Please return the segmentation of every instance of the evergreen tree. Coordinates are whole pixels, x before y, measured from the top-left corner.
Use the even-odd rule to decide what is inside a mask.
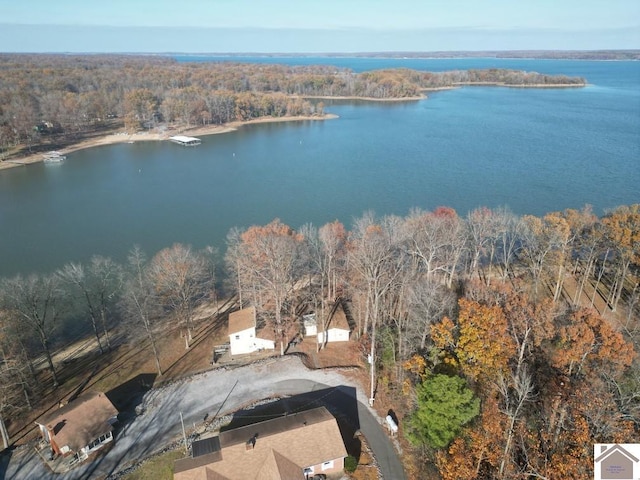
[[[445,448],[460,432],[462,427],[479,414],[480,408],[480,401],[467,386],[464,378],[438,374],[429,377],[417,387],[417,409],[409,418],[407,422],[407,436],[413,445],[428,445],[434,448]]]

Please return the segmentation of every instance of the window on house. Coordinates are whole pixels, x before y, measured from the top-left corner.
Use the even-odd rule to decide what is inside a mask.
[[[235,339],[238,340],[240,339],[240,335],[235,335]]]
[[[304,469],[304,474],[307,475],[313,475],[314,473],[314,467],[312,466]]]
[[[325,462],[322,465],[322,470],[325,471],[323,470],[333,469],[334,467],[334,462],[332,459],[331,461]]]

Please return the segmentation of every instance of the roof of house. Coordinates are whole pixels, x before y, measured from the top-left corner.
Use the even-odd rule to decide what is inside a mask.
[[[53,434],[53,438],[59,447],[67,446],[73,451],[78,451],[100,436],[113,430],[109,420],[118,415],[118,411],[109,400],[104,393],[96,392],[86,392],[62,407],[46,414],[36,420],[37,424],[45,426]]]
[[[303,315],[303,324],[305,328],[313,327],[317,326],[317,318],[315,313],[311,313]]]
[[[347,453],[335,418],[323,406],[315,409],[289,415],[220,433],[221,459],[205,465],[201,462],[202,457],[183,459],[176,462],[174,473],[174,480],[192,480],[209,479],[204,476],[206,471],[216,472],[229,480],[261,479],[274,480],[304,479],[303,470],[306,467],[345,457]]]
[[[229,320],[228,335],[231,335],[237,332],[243,331],[256,326],[256,311],[255,307],[248,307],[234,312],[229,315]]]
[[[219,436],[215,436],[206,438],[192,442],[192,455],[194,458],[213,453],[219,452],[221,448],[220,445]]]
[[[338,302],[335,307],[329,320],[328,325],[328,330],[333,328],[337,329],[341,329],[349,331],[351,330],[343,307],[341,302]]]
[[[255,478],[258,478],[262,480],[279,480],[283,479],[290,480],[305,480],[305,477],[302,468],[275,450],[271,450],[268,454],[266,460],[259,469]]]

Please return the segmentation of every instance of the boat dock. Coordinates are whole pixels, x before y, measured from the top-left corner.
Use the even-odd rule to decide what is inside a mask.
[[[57,151],[51,151],[43,155],[44,159],[43,159],[45,163],[59,163],[66,159],[66,156],[61,153]]]
[[[169,138],[169,140],[180,145],[185,146],[196,146],[201,144],[201,140],[198,138],[186,136],[179,135],[177,136],[173,136]]]

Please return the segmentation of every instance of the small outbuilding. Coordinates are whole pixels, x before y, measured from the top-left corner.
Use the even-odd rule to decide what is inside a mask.
[[[118,411],[104,393],[98,392],[87,392],[79,396],[74,400],[59,408],[44,415],[36,420],[44,441],[50,445],[52,454],[66,456],[74,455],[77,460],[81,461],[87,458],[89,454],[98,450],[113,441],[113,425],[117,422]]]
[[[305,336],[316,336],[319,343],[324,343],[326,334],[326,342],[330,342],[349,341],[351,330],[346,314],[342,305],[342,302],[338,301],[334,305],[330,313],[326,326],[318,325],[317,314],[313,313],[304,315],[302,318]]]
[[[247,354],[263,350],[275,350],[275,339],[270,337],[267,333],[266,329],[262,331],[257,331],[257,319],[255,307],[248,307],[232,313],[229,316],[229,325],[228,330],[230,349],[231,355]]]

